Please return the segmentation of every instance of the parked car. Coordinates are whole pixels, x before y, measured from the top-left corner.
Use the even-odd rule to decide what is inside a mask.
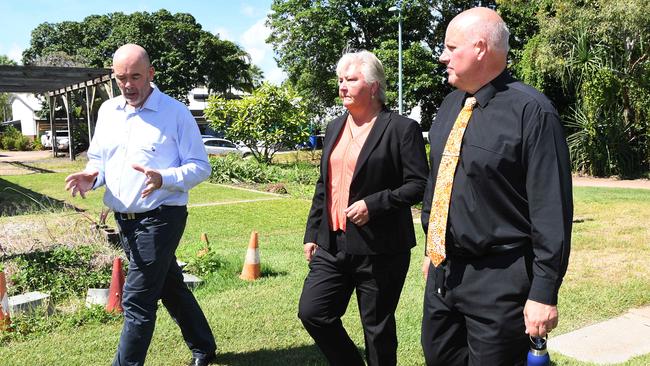
[[[56,136],[57,148],[60,150],[64,150],[68,149],[69,145],[69,130],[56,130]],[[41,144],[46,148],[52,148],[52,135],[51,130],[47,130],[41,137]]]
[[[230,153],[237,154],[241,156],[246,157],[251,152],[245,152],[241,150],[232,142],[228,140],[220,138],[203,138],[203,142],[207,153],[214,155],[224,155]]]
[[[250,155],[252,155],[252,150],[241,141],[237,141],[236,146],[245,154],[242,156],[246,157]],[[258,142],[257,145],[257,151],[263,154],[264,148],[265,150],[264,145],[262,142]],[[275,146],[271,146],[268,148],[269,152],[269,153],[273,153],[277,150]]]

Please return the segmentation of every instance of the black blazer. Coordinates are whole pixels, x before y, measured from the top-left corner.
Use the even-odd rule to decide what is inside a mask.
[[[348,219],[346,225],[346,252],[350,254],[375,254],[404,252],[415,246],[414,225],[410,207],[422,200],[428,174],[428,168],[423,137],[417,122],[385,109],[378,116],[360,152],[351,183],[348,205],[360,200],[365,200],[369,213],[369,222],[362,226],[357,226]],[[325,133],[320,169],[320,176],[317,182],[311,208],[307,222],[304,243],[314,242],[324,249],[329,249],[330,233],[327,200],[328,163],[331,152],[348,116],[347,113],[330,122]]]

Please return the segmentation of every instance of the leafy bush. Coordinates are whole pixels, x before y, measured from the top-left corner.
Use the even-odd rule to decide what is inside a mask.
[[[206,254],[202,256],[197,257],[189,262],[187,266],[187,270],[192,273],[198,276],[205,276],[216,273],[227,264],[223,259],[221,259],[215,252],[211,251]]]
[[[0,148],[8,150],[18,150],[20,151],[29,150],[31,146],[30,139],[22,135],[22,133],[12,126],[8,126],[5,130],[1,135],[0,142]]]
[[[10,148],[13,144],[13,138],[8,136],[1,136],[0,139],[0,148],[2,149],[9,150]]]
[[[319,167],[308,162],[300,161],[299,162],[280,164],[282,165],[275,165],[270,167],[275,173],[271,175],[276,179],[275,182],[289,182],[301,184],[311,185],[315,184],[319,176]]]
[[[33,142],[33,149],[36,150],[45,150],[45,148],[41,142],[40,139],[36,138]]]
[[[20,137],[13,140],[13,150],[22,151],[31,150],[29,149],[30,145],[30,140],[27,138],[23,136]]]
[[[105,324],[122,320],[122,314],[116,313],[106,312],[103,306],[94,305],[89,308],[83,306],[71,313],[56,313],[50,317],[45,310],[17,316],[12,318],[12,322],[8,332],[0,332],[0,345],[6,344],[12,341],[23,341],[31,337],[48,334],[58,329],[76,328],[85,324]]]
[[[223,157],[211,157],[210,161],[212,168],[212,172],[209,180],[216,183],[266,183],[271,182],[268,172],[267,166],[250,159],[243,159],[234,154],[229,154]]]
[[[251,183],[258,184],[287,182],[311,185],[317,181],[319,174],[318,167],[308,162],[297,162],[274,165],[269,165],[258,162],[252,159],[244,159],[234,154],[223,157],[210,157],[212,169],[210,180],[215,183]]]
[[[93,261],[96,250],[90,246],[81,246],[73,248],[58,247],[51,251],[42,251],[19,255],[14,262],[18,270],[10,278],[12,284],[10,288],[13,293],[22,293],[32,291],[40,291],[50,293],[52,301],[64,299],[74,295],[79,296],[84,295],[88,287],[108,287],[111,279],[111,266],[106,266],[95,268]]]

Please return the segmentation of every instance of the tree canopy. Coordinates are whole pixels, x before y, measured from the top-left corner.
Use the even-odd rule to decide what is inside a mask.
[[[168,11],[163,9],[153,13],[137,12],[128,15],[118,12],[102,15],[90,15],[80,22],[68,21],[57,23],[41,23],[32,32],[30,47],[23,52],[23,63],[27,65],[33,64],[59,66],[67,65],[95,67],[110,67],[114,50],[126,43],[136,43],[144,47],[148,52],[156,72],[155,82],[162,90],[180,100],[185,100],[190,89],[198,85],[205,85],[213,91],[224,95],[230,93],[232,89],[250,91],[259,84],[262,77],[261,71],[251,64],[249,55],[237,45],[202,29],[192,15],[184,13],[172,14]]]
[[[278,56],[278,64],[288,73],[288,80],[306,99],[311,111],[318,114],[337,104],[337,79],[335,73],[336,64],[341,55],[347,51],[365,49],[375,53],[384,65],[388,83],[387,104],[392,107],[397,106],[398,60],[398,14],[388,10],[394,3],[381,0],[361,0],[357,1],[337,0],[274,0],[267,23],[272,31],[267,41],[272,44]],[[403,101],[406,112],[417,105],[421,104],[423,126],[428,128],[438,106],[446,94],[451,90],[444,82],[444,68],[436,61],[440,54],[446,27],[451,18],[466,8],[479,5],[495,7],[494,1],[442,0],[403,0],[401,4],[403,63]]]
[[[644,0],[597,0],[588,2],[576,0],[533,1],[529,6],[535,7],[539,32],[527,42],[521,53],[521,61],[516,68],[519,75],[526,81],[552,97],[562,113],[569,129],[569,145],[575,170],[595,175],[611,175],[634,176],[649,170],[650,152],[648,145],[650,138],[650,107],[647,102],[650,97],[650,48],[648,44],[650,32],[650,5]]]

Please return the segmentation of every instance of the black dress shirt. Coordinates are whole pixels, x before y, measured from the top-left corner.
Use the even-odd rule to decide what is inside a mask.
[[[558,291],[568,264],[573,210],[571,176],[567,144],[557,111],[546,97],[533,88],[514,79],[505,71],[474,94],[477,101],[464,136],[452,190],[446,239],[448,255],[460,254],[479,257],[490,253],[490,247],[515,243],[528,240],[532,244],[534,259],[532,266],[533,277],[528,299],[547,304],[556,304]],[[426,234],[434,187],[442,152],[451,129],[467,95],[464,91],[456,90],[445,97],[429,133],[431,170],[423,202],[422,222]]]

